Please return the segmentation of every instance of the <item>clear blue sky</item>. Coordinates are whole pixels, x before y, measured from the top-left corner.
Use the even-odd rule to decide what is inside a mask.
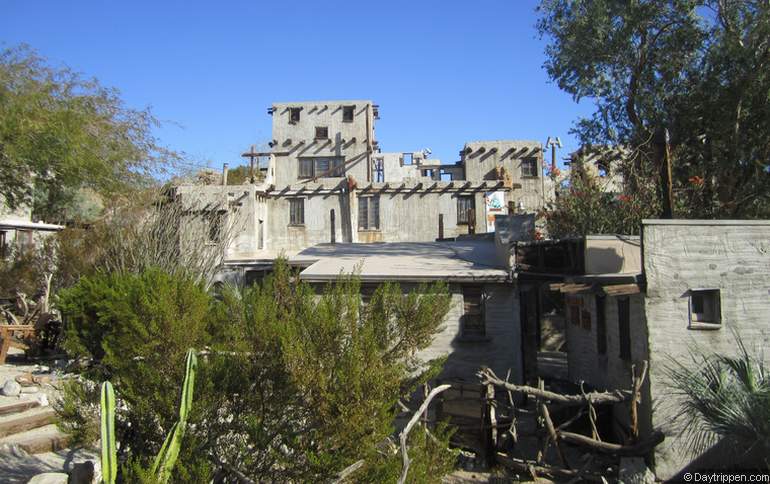
[[[6,0],[0,8],[0,42],[6,47],[26,42],[54,64],[63,64],[120,90],[129,107],[151,107],[158,118],[172,123],[157,131],[160,139],[171,148],[186,152],[194,162],[219,167],[222,163],[241,164],[240,154],[250,145],[270,140],[271,119],[265,111],[272,102],[321,99],[372,99],[381,106],[376,134],[383,151],[410,151],[429,147],[443,163],[455,162],[464,141],[488,139],[535,139],[544,142],[549,135],[560,136],[565,144],[559,158],[578,147],[568,131],[577,116],[588,114],[592,107],[584,102],[579,105],[549,81],[543,67],[545,42],[537,39],[535,1],[394,1],[374,2],[294,1],[268,2],[138,1],[52,1]]]

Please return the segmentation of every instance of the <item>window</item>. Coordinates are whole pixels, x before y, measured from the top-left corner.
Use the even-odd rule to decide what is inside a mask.
[[[605,309],[606,297],[602,295],[595,295],[596,315],[596,324],[597,352],[601,355],[606,355],[607,351],[606,326],[606,314]]]
[[[374,181],[378,183],[384,182],[384,160],[381,158],[376,158],[374,161],[374,167],[375,179]]]
[[[521,160],[521,176],[526,177],[537,177],[537,158],[525,158]]]
[[[329,138],[328,131],[328,127],[317,126],[316,128],[315,126],[315,138],[318,139],[323,139],[325,140]]]
[[[289,108],[289,123],[291,124],[295,124],[299,122],[300,120],[300,116],[301,108],[297,107],[293,108]]]
[[[222,240],[223,230],[223,222],[224,220],[223,213],[219,212],[211,212],[207,215],[208,221],[208,242],[219,242]]]
[[[402,165],[406,166],[407,165],[412,165],[413,163],[413,153],[403,153],[402,158]]]
[[[304,225],[305,222],[304,217],[304,199],[289,199],[290,218],[289,225]]]
[[[343,109],[343,121],[346,122],[352,122],[354,119],[355,112],[355,107],[356,106],[353,105],[349,106],[344,106]]]
[[[358,200],[358,230],[379,230],[379,196],[372,196],[370,197],[360,197]]]
[[[4,258],[8,255],[7,244],[7,232],[3,231],[0,231],[0,258]]]
[[[461,331],[462,337],[485,337],[484,302],[484,294],[481,286],[464,286],[463,290],[464,312],[461,323]]]
[[[474,210],[474,200],[472,196],[458,196],[457,201],[457,224],[469,224],[472,217],[473,217],[472,213]]]
[[[721,325],[721,312],[720,289],[692,289],[690,292],[690,301],[689,305],[690,319],[690,324],[699,323],[717,325]]]
[[[620,358],[626,361],[630,361],[631,359],[630,321],[630,302],[628,296],[617,298],[619,341],[619,354]]]
[[[33,249],[33,234],[31,230],[16,230],[16,243],[19,250],[23,252],[29,250]]]
[[[298,174],[298,178],[335,177],[340,177],[344,176],[343,160],[341,157],[327,158],[317,158],[309,157],[307,158],[299,158]]]

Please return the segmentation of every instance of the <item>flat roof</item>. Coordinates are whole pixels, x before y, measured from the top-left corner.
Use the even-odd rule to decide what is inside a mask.
[[[642,225],[672,225],[695,226],[706,226],[710,225],[719,226],[765,226],[770,225],[770,220],[741,220],[695,219],[642,219]]]
[[[290,263],[296,265],[311,264],[299,274],[301,279],[311,282],[324,282],[333,280],[342,274],[346,275],[356,273],[363,282],[397,281],[402,282],[426,282],[442,280],[449,282],[505,282],[509,280],[509,273],[497,260],[494,242],[479,240],[461,240],[450,242],[403,243],[369,243],[321,244],[304,250],[290,259]]]

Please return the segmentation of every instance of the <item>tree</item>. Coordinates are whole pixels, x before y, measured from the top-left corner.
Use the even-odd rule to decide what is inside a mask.
[[[88,80],[67,68],[51,67],[27,45],[0,51],[0,191],[9,207],[32,205],[34,217],[52,220],[64,220],[63,211],[78,195],[82,188],[92,189],[105,196],[121,192],[128,187],[146,184],[147,180],[167,163],[179,160],[179,155],[161,146],[151,131],[159,124],[149,109],[139,110],[128,108],[120,98],[117,90],[104,87],[93,79]]]
[[[400,474],[401,463],[395,446],[388,444],[401,399],[438,370],[439,364],[424,368],[414,356],[416,351],[427,346],[444,319],[450,301],[445,286],[432,286],[407,294],[394,284],[380,286],[366,306],[362,306],[357,278],[344,278],[317,291],[297,279],[284,261],[278,261],[273,273],[261,285],[241,290],[227,286],[217,298],[204,291],[203,285],[181,273],[172,275],[158,270],[88,277],[60,295],[62,309],[67,318],[66,346],[75,354],[90,359],[89,380],[70,386],[59,409],[66,429],[83,437],[94,435],[92,420],[97,384],[109,378],[117,387],[124,404],[116,419],[117,440],[123,442],[121,460],[145,467],[160,448],[164,436],[177,417],[175,384],[181,377],[177,362],[188,346],[208,349],[199,359],[194,404],[173,479],[177,482],[202,482],[243,475],[260,482],[317,482],[327,480],[357,461],[365,461],[353,478],[357,482],[378,482]],[[446,448],[451,433],[441,426],[429,436],[415,429],[410,435],[411,474],[436,483],[454,464],[454,454]]]
[[[622,2],[609,0],[543,0],[538,7],[541,16],[537,25],[540,35],[548,38],[546,69],[553,80],[576,99],[590,98],[597,107],[592,117],[580,120],[573,129],[584,143],[626,146],[632,153],[624,167],[628,196],[638,189],[657,188],[657,202],[665,215],[668,202],[666,155],[672,160],[673,214],[688,217],[766,217],[770,215],[770,97],[770,5],[763,1],[707,0],[641,0]]]

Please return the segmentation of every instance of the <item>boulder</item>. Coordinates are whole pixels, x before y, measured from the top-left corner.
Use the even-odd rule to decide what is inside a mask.
[[[21,385],[13,379],[7,379],[0,390],[4,396],[18,396],[21,391]]]
[[[647,467],[643,458],[637,457],[625,457],[620,459],[620,464],[618,476],[618,483],[627,484],[655,484],[655,477],[651,470]]]
[[[28,482],[28,484],[67,484],[69,478],[68,474],[64,473],[52,472],[47,472],[49,473],[44,473],[33,476]]]

